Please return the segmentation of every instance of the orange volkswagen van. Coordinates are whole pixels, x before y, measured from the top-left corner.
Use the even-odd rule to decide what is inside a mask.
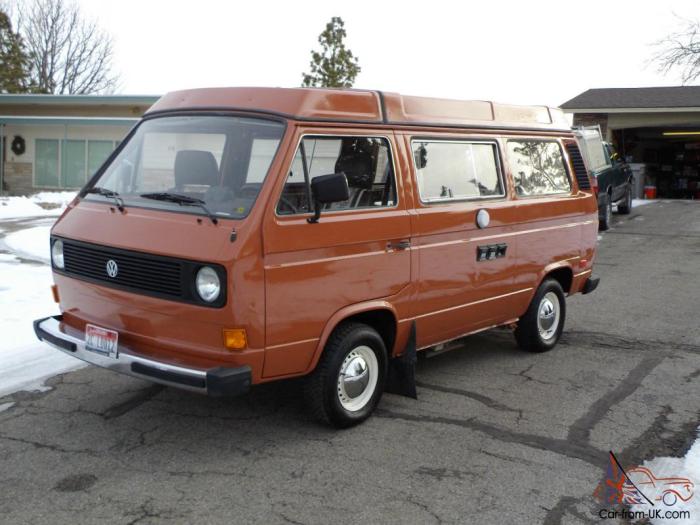
[[[56,296],[63,314],[35,321],[36,336],[59,350],[93,364],[155,382],[217,396],[240,395],[256,384],[305,375],[305,396],[313,415],[342,428],[369,417],[385,390],[415,396],[413,369],[417,352],[491,327],[510,326],[523,350],[539,352],[555,347],[564,326],[567,294],[592,292],[599,282],[592,274],[597,232],[597,205],[575,138],[559,109],[425,98],[363,90],[224,88],[171,92],[156,103],[85,186],[52,229],[51,250]]]

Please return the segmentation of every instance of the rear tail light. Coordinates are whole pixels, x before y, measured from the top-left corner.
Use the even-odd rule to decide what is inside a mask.
[[[596,175],[590,174],[591,189],[593,190],[593,194],[597,197],[598,196],[599,188],[599,187]]]

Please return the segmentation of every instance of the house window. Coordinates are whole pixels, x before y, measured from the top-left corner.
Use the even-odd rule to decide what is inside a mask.
[[[89,140],[87,152],[88,157],[87,164],[87,176],[88,178],[92,177],[101,166],[111,153],[115,147],[113,141],[93,140]]]
[[[73,139],[60,140],[56,139],[35,139],[35,186],[39,187],[76,189],[82,187],[92,175],[96,172],[111,153],[115,146],[115,142],[110,140],[95,140]]]
[[[59,187],[59,140],[37,139],[35,145],[35,185],[42,187]]]
[[[78,188],[83,186],[86,182],[85,141],[81,140],[64,140],[62,143],[61,157],[62,155],[61,170],[61,186],[65,188]]]

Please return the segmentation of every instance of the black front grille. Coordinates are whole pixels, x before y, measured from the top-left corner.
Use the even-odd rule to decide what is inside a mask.
[[[587,170],[578,146],[572,143],[567,143],[566,147],[573,166],[574,172],[580,190],[591,190],[591,185]]]
[[[225,303],[226,273],[223,267],[217,264],[203,263],[133,251],[114,248],[61,238],[63,242],[63,250],[65,267],[61,270],[54,267],[55,271],[74,277],[112,287],[168,299],[199,304],[206,306],[220,307]],[[195,290],[194,284],[196,273],[204,265],[213,267],[219,276],[222,286],[221,296],[215,302],[207,303],[200,299]],[[110,275],[108,265],[112,266],[112,275]]]

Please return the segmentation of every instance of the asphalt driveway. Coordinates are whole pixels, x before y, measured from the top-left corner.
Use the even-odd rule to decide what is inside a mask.
[[[465,348],[418,362],[418,401],[386,394],[375,417],[353,430],[335,431],[308,420],[303,410],[298,382],[261,386],[248,396],[232,401],[220,401],[150,384],[90,367],[49,380],[51,391],[0,397],[0,405],[15,403],[0,413],[0,521],[7,523],[300,523],[597,523],[599,505],[591,495],[604,474],[609,449],[629,466],[659,455],[682,455],[695,437],[700,415],[700,204],[693,202],[660,202],[635,209],[629,217],[618,217],[612,230],[602,235],[596,269],[602,283],[595,293],[570,299],[565,334],[560,345],[549,354],[531,355],[518,350],[509,331],[495,330],[465,339]]]

